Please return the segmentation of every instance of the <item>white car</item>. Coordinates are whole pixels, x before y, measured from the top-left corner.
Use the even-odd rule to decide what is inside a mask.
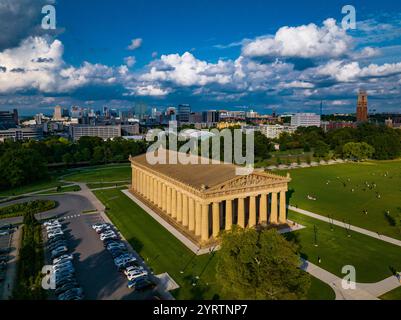
[[[65,234],[60,230],[59,231],[55,231],[48,233],[48,239],[51,239],[57,236]]]
[[[148,272],[144,270],[138,270],[131,272],[127,274],[127,279],[130,281],[141,277],[149,275],[148,274]]]
[[[50,220],[43,223],[44,226],[48,226],[56,224],[60,224],[59,220]]]
[[[94,230],[100,228],[107,226],[107,224],[105,223],[96,223],[98,224],[93,224],[92,227]]]
[[[127,275],[132,272],[136,271],[137,270],[144,270],[144,268],[143,267],[139,267],[131,266],[129,267],[124,270],[124,274]]]
[[[73,256],[71,255],[64,255],[60,257],[53,260],[53,264],[55,265],[61,263],[65,261],[71,261],[73,260]]]
[[[62,226],[60,225],[50,225],[52,226],[47,226],[46,228],[47,232],[48,232],[59,229],[61,230]]]

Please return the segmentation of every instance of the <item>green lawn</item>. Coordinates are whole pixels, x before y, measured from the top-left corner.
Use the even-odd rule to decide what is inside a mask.
[[[358,164],[346,164],[293,170],[289,171],[293,180],[290,185],[290,204],[326,216],[330,215],[332,218],[355,225],[396,238],[401,239],[401,232],[384,216],[387,209],[394,218],[401,213],[401,161],[383,161],[381,162],[370,162]],[[307,200],[308,195],[316,197],[317,201]],[[367,215],[362,212],[366,209],[368,211]]]
[[[380,297],[380,299],[385,300],[401,300],[401,286],[387,293]]]
[[[87,169],[75,170],[70,174],[64,176],[63,179],[67,181],[82,182],[90,183],[122,181],[129,181],[131,177],[131,169],[129,165],[120,165],[122,166],[111,167],[107,167],[91,169]]]
[[[334,300],[335,298],[335,294],[333,290],[326,284],[318,279],[311,276],[311,286],[308,295],[307,299],[310,300]]]
[[[289,212],[289,219],[290,219],[308,228],[286,235],[291,238],[300,243],[300,250],[304,258],[317,265],[319,256],[321,259],[321,267],[338,276],[343,277],[341,272],[344,265],[352,265],[356,268],[357,282],[368,283],[378,282],[392,275],[391,267],[401,271],[401,248],[397,246],[354,232],[350,232],[351,237],[349,237],[345,228],[334,226],[331,232],[331,226],[327,223],[292,212]],[[317,248],[315,245],[315,239],[314,225],[317,229]]]
[[[58,181],[54,179],[51,179],[53,180],[36,183],[21,187],[7,190],[3,191],[0,192],[0,197],[16,196],[24,194],[38,191],[48,189],[55,188],[59,186],[63,186],[67,184]]]
[[[148,265],[153,269],[156,274],[168,272],[181,287],[173,293],[177,299],[185,300],[192,299],[210,299],[217,297],[224,299],[220,294],[220,288],[216,283],[214,277],[214,273],[216,261],[216,256],[208,254],[201,256],[196,256],[157,222],[127,197],[118,190],[112,189],[95,191],[94,193],[108,208],[107,214],[131,244],[145,260]],[[312,279],[312,286],[309,294],[309,298],[314,300],[325,299],[334,299],[334,293],[330,287],[316,279]],[[200,276],[196,286],[193,285],[196,276]]]
[[[109,183],[90,183],[86,185],[91,189],[93,189],[104,188],[113,187],[118,186],[116,187],[124,186],[130,184],[130,181],[125,182]]]

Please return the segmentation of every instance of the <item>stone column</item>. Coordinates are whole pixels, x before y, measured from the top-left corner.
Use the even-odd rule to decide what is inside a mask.
[[[154,200],[153,197],[154,193],[153,192],[153,177],[150,176],[149,182],[150,180],[149,187],[150,201],[152,204]]]
[[[166,212],[167,210],[167,187],[163,182],[162,187],[162,210]]]
[[[255,196],[251,196],[250,198],[249,211],[249,220],[248,227],[252,228],[253,227],[256,225],[256,198]]]
[[[227,231],[232,229],[233,217],[232,204],[232,200],[226,200],[226,204],[225,219],[225,230],[227,230]]]
[[[163,190],[162,187],[162,183],[159,179],[158,182],[158,206],[161,210],[162,208],[162,194]]]
[[[153,180],[153,201],[155,205],[158,205],[158,181],[155,177]]]
[[[219,236],[220,228],[220,203],[218,202],[214,202],[213,205],[213,224],[212,233],[214,238],[217,238],[218,234]]]
[[[196,201],[195,206],[195,235],[197,236],[201,236],[202,224],[202,207],[200,202]]]
[[[272,195],[271,204],[271,208],[270,223],[273,224],[277,224],[278,222],[278,209],[277,196],[278,196],[277,192],[273,192]]]
[[[142,194],[142,175],[140,171],[138,171],[138,193],[141,194]]]
[[[174,217],[174,220],[177,216],[177,193],[176,189],[172,189],[172,198],[171,213],[173,219]]]
[[[177,191],[177,221],[181,223],[182,223],[183,218],[182,211],[182,193],[179,191]]]
[[[136,170],[132,165],[131,168],[131,188],[132,190],[136,190],[135,186],[136,178],[135,179]]]
[[[238,226],[244,228],[245,228],[245,199],[243,198],[238,198]]]
[[[287,222],[286,211],[286,193],[285,191],[281,191],[280,194],[280,207],[279,218],[279,222],[280,224],[284,224]]]
[[[167,189],[166,198],[166,206],[167,206],[166,210],[168,215],[171,215],[171,202],[172,192],[171,187],[167,186],[166,189]]]
[[[189,222],[188,207],[188,198],[184,193],[182,196],[183,205],[182,208],[183,217],[183,221],[182,223],[184,227],[188,227]]]
[[[266,194],[262,194],[260,199],[259,216],[259,223],[263,224],[268,222],[267,209],[267,196]]]
[[[207,204],[202,204],[202,222],[201,235],[201,239],[202,241],[206,241],[209,240],[209,205]]]
[[[188,206],[189,222],[188,227],[190,231],[195,231],[195,210],[194,199],[190,197],[188,199]]]
[[[146,173],[145,176],[145,196],[148,200],[150,199],[149,192],[149,177]]]

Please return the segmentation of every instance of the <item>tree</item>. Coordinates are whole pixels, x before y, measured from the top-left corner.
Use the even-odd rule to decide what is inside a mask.
[[[296,252],[297,248],[295,244],[289,242],[274,229],[258,231],[254,229],[243,229],[236,227],[231,231],[222,234],[222,238],[221,249],[218,255],[217,270],[216,277],[218,282],[222,287],[224,293],[231,299],[264,300],[305,299],[310,286],[310,279],[308,274],[300,269],[300,260]]]
[[[314,156],[317,157],[322,158],[326,156],[329,152],[330,150],[329,146],[323,141],[319,140],[315,143],[314,152]]]
[[[368,144],[364,142],[360,143],[350,142],[346,144],[345,144],[343,148],[343,157],[359,161],[365,160],[371,158],[375,151],[373,147]]]

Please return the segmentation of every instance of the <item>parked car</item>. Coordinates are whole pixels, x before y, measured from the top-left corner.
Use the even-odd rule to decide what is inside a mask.
[[[127,267],[124,271],[124,274],[127,275],[131,272],[135,271],[136,270],[144,270],[144,268],[139,266],[131,266]]]
[[[48,233],[54,231],[63,229],[62,228],[62,226],[60,225],[50,225],[52,226],[48,226],[47,225],[46,230]]]
[[[95,231],[99,234],[109,231],[113,231],[112,230],[111,226],[107,225],[105,226],[103,226],[95,229]]]
[[[53,260],[53,264],[57,264],[63,261],[72,261],[73,259],[73,255],[64,255],[60,256],[60,257]]]
[[[127,249],[126,245],[122,242],[113,242],[107,245],[107,249],[110,250],[115,248],[123,250],[126,250]]]
[[[53,270],[57,270],[65,267],[73,267],[73,266],[72,262],[67,260],[68,261],[63,261],[53,265]]]
[[[58,235],[50,239],[48,239],[47,243],[50,244],[54,242],[56,242],[60,240],[65,240],[64,234],[60,234],[62,235]]]
[[[82,299],[83,297],[83,290],[80,288],[73,288],[75,289],[71,289],[62,294],[58,297],[59,300],[63,300]]]
[[[118,237],[114,232],[112,233],[102,234],[100,238],[101,241],[103,241],[107,239],[118,239]]]
[[[58,258],[59,257],[67,252],[68,252],[68,248],[66,246],[63,246],[59,247],[53,250],[51,254],[52,254],[52,259]]]
[[[56,278],[56,288],[62,287],[63,286],[69,283],[71,283],[76,282],[76,281],[75,277],[71,274],[70,275],[62,277]]]
[[[143,270],[137,269],[139,270],[132,271],[130,272],[126,275],[128,280],[133,280],[137,278],[138,278],[149,275],[147,274],[149,273],[145,270]]]
[[[95,223],[97,224],[93,224],[92,227],[94,230],[100,228],[105,227],[103,226],[107,226],[107,224],[105,223]]]
[[[51,239],[57,236],[64,235],[64,233],[60,230],[56,231],[54,231],[50,233],[48,233],[48,239]]]
[[[51,251],[58,247],[62,246],[66,246],[67,244],[65,240],[59,240],[59,241],[49,244],[48,247],[49,251]]]
[[[6,236],[12,233],[12,231],[10,230],[0,230],[0,236]]]
[[[12,224],[6,224],[8,225],[4,225],[0,226],[0,230],[10,230],[14,228]]]
[[[141,291],[153,288],[155,287],[155,284],[151,281],[149,279],[146,275],[145,277],[141,277],[136,279],[137,280],[129,281],[128,284],[128,288],[132,289],[136,291]]]
[[[7,254],[11,252],[11,248],[0,248],[0,254]]]
[[[59,220],[57,219],[52,219],[50,220],[49,220],[43,223],[44,226],[48,226],[54,224],[60,224]]]
[[[67,283],[62,286],[58,287],[55,291],[56,296],[58,296],[70,290],[75,288],[79,288],[80,287],[77,281],[72,281]]]

